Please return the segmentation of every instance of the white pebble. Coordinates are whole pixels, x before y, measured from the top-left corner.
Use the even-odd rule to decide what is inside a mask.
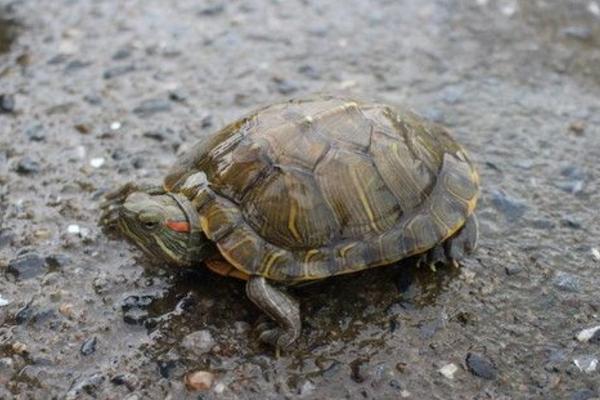
[[[600,251],[596,248],[592,248],[591,251],[593,259],[597,262],[600,261]]]
[[[354,80],[345,80],[339,83],[340,90],[341,88],[342,90],[351,88],[357,86],[357,82]]]
[[[4,298],[0,295],[0,307],[3,306],[8,305],[10,302],[11,301]]]
[[[81,230],[78,224],[72,224],[67,227],[67,232],[71,234],[79,234]]]
[[[444,376],[449,379],[453,379],[454,378],[454,374],[458,371],[458,367],[453,363],[450,363],[439,369],[439,372]]]
[[[597,326],[585,329],[581,331],[577,334],[576,339],[581,342],[588,342],[596,333],[596,332],[600,331],[600,325]]]
[[[86,150],[84,146],[78,146],[76,149],[76,155],[81,159],[85,158],[86,154]]]
[[[74,41],[70,40],[66,39],[68,40],[64,40],[60,41],[58,48],[60,54],[67,55],[72,55],[78,52],[78,47],[75,43]]]
[[[115,121],[110,124],[110,129],[114,131],[115,131],[121,128],[122,125],[121,122],[117,121]]]
[[[100,168],[105,163],[105,159],[101,157],[97,157],[99,158],[92,158],[90,161],[90,165],[95,168]]]
[[[587,373],[591,373],[595,371],[597,367],[598,363],[598,359],[594,357],[585,355],[587,356],[582,356],[574,359],[573,361],[576,366],[580,369],[580,371]]]
[[[476,0],[477,5],[482,6],[486,6],[488,4],[489,0]]]
[[[588,6],[588,10],[593,14],[597,16],[600,16],[600,6],[597,2],[593,1],[591,2],[590,2]]]
[[[501,7],[500,9],[501,13],[508,17],[512,16],[516,13],[517,9],[517,7],[516,3],[510,2]]]
[[[219,394],[223,393],[226,387],[225,386],[223,383],[219,383],[217,384],[216,384],[213,390],[218,394]]]

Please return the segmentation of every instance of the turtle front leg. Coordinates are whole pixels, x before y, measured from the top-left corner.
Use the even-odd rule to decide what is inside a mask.
[[[274,346],[278,349],[287,347],[297,340],[301,331],[300,309],[298,301],[294,299],[289,295],[281,290],[271,285],[264,277],[258,276],[253,276],[249,278],[246,287],[246,292],[249,299],[280,326],[271,329],[270,327],[259,329],[259,339]]]

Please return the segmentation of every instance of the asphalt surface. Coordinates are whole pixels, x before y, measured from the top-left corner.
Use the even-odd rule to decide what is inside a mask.
[[[596,1],[505,0],[449,1],[157,1],[0,0],[0,389],[0,399],[398,399],[599,399],[600,334],[588,329],[600,326],[598,287],[600,283],[600,165],[600,3]],[[262,104],[315,92],[335,92],[400,104],[448,126],[476,161],[482,180],[480,249],[459,269],[441,268],[436,272],[414,267],[414,260],[293,290],[302,303],[304,331],[296,346],[279,357],[258,342],[251,331],[260,313],[245,297],[242,283],[204,271],[177,271],[150,263],[135,247],[103,233],[97,225],[99,205],[105,192],[131,180],[160,181],[171,163],[196,140]],[[185,385],[198,378],[206,388],[195,392]]]

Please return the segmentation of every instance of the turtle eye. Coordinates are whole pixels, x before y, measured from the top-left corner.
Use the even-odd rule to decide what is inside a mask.
[[[139,215],[139,220],[141,224],[145,229],[150,230],[155,229],[159,224],[160,216],[153,214],[144,213]]]
[[[147,222],[143,222],[144,227],[149,230],[151,230],[155,228],[158,224],[156,221],[145,221]]]

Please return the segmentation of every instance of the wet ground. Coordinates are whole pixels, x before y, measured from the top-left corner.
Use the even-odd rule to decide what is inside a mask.
[[[600,2],[587,0],[372,1],[140,1],[0,1],[0,398],[33,399],[292,399],[588,399],[600,397],[600,334],[582,330],[600,326],[600,211]],[[480,170],[483,187],[479,209],[481,232],[480,250],[459,269],[417,270],[412,262],[324,282],[293,291],[303,302],[304,332],[296,347],[278,358],[251,334],[259,311],[245,298],[242,284],[202,270],[178,273],[153,266],[128,244],[105,236],[96,225],[100,200],[105,192],[128,180],[158,181],[185,146],[262,103],[318,91],[335,91],[402,104],[452,128],[457,139],[469,149]],[[209,389],[195,392],[185,388],[184,375],[205,370],[214,377]]]

